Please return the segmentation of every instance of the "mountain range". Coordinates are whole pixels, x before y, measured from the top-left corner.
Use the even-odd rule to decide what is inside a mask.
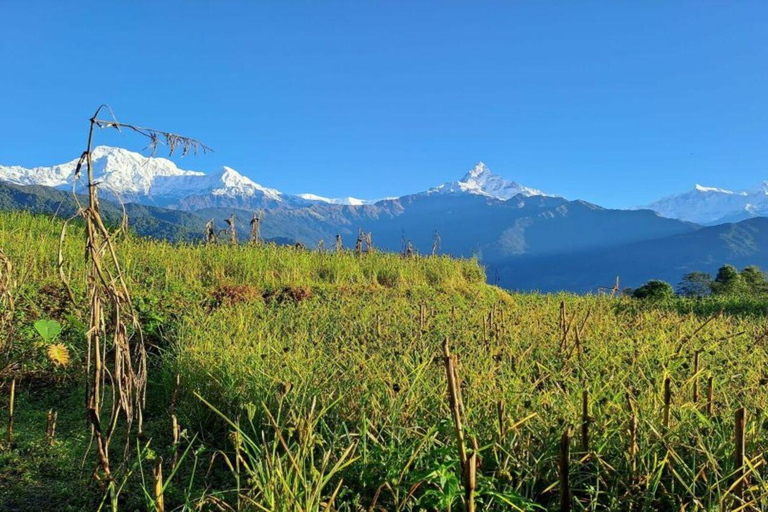
[[[125,204],[132,228],[139,234],[169,239],[200,240],[205,222],[212,218],[223,228],[223,219],[233,214],[243,226],[255,211],[263,211],[262,235],[268,239],[314,246],[322,241],[330,246],[338,233],[350,247],[360,229],[373,233],[375,245],[386,250],[400,251],[408,241],[421,253],[429,253],[438,240],[441,252],[462,257],[477,256],[488,268],[489,279],[507,288],[544,291],[565,290],[584,292],[612,284],[618,275],[627,286],[635,286],[650,278],[678,279],[687,270],[713,270],[723,263],[761,264],[768,245],[768,219],[758,218],[768,214],[768,186],[737,192],[698,186],[691,191],[659,200],[644,209],[616,210],[543,192],[497,176],[481,161],[460,178],[411,195],[375,200],[352,198],[328,198],[309,193],[292,195],[259,184],[228,166],[209,174],[181,168],[165,158],[150,158],[124,149],[100,146],[93,151],[94,177],[102,197],[106,216],[118,220],[122,209],[116,202]],[[23,209],[69,216],[76,210],[72,192],[83,192],[83,177],[76,178],[76,159],[63,164],[45,167],[0,166],[0,209]]]

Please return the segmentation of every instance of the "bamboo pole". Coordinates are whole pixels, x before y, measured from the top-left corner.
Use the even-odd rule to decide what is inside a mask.
[[[713,409],[713,378],[711,375],[708,379],[707,388],[707,396],[706,413],[708,417],[712,417]]]

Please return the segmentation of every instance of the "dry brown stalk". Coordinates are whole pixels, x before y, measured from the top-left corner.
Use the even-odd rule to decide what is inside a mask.
[[[693,403],[698,403],[698,382],[700,351],[695,351],[694,356],[693,382],[692,399]]]
[[[257,215],[255,212],[250,222],[250,243],[254,245],[261,245],[260,233],[261,221],[263,217],[263,212],[261,212]]]
[[[629,446],[628,451],[630,462],[631,475],[634,480],[636,474],[638,446],[637,439],[637,433],[638,423],[637,416],[634,410],[632,410],[629,425]]]
[[[506,404],[504,400],[499,400],[497,403],[498,429],[499,441],[501,443],[506,435]]]
[[[663,419],[663,424],[665,428],[669,428],[670,420],[671,391],[671,377],[666,377],[664,381],[664,396]]]
[[[469,456],[464,471],[465,493],[465,508],[467,512],[475,512],[476,508],[475,500],[476,482],[476,473],[478,462],[478,447],[476,439],[473,438],[473,448],[472,452]]]
[[[432,256],[436,256],[441,244],[441,238],[438,231],[436,229],[433,236],[433,242],[431,254]]]
[[[48,445],[51,446],[54,444],[55,435],[57,418],[58,413],[52,409],[50,409],[47,414],[47,421],[46,436],[48,441]]]
[[[154,490],[156,512],[165,512],[163,486],[163,475],[162,468],[163,458],[159,456],[153,468]]]
[[[211,244],[216,242],[217,237],[216,236],[215,227],[215,223],[213,217],[205,224],[205,230],[204,239],[207,244]]]
[[[175,470],[178,463],[179,457],[180,437],[181,431],[176,414],[172,414],[171,417],[172,439],[172,443],[174,451],[171,468],[171,471]]]
[[[589,394],[587,390],[584,390],[582,394],[582,421],[581,430],[582,428],[581,446],[583,451],[586,452],[589,450],[589,427],[590,423],[589,412]]]
[[[358,237],[357,237],[355,245],[354,252],[356,256],[360,256],[362,254],[365,235],[362,229],[363,228],[359,228],[358,233]]]
[[[228,231],[230,236],[230,243],[233,245],[237,245],[236,217],[232,213],[229,218],[225,219],[225,221],[228,227]]]
[[[15,308],[14,293],[16,286],[16,282],[13,276],[13,266],[11,261],[0,249],[0,333],[5,333],[4,339],[0,339],[0,354],[10,349],[13,341],[14,326],[13,317]]]
[[[560,475],[560,508],[561,512],[569,512],[571,508],[569,477],[570,469],[570,449],[571,427],[568,426],[561,437],[560,448],[559,471]]]
[[[448,384],[448,388],[449,404],[454,422],[457,445],[462,473],[463,475],[467,460],[467,456],[463,424],[460,402],[460,394],[461,392],[457,377],[457,371],[455,367],[456,359],[450,352],[447,339],[443,342],[444,361]]]
[[[16,384],[16,380],[14,377],[11,381],[9,396],[8,415],[7,436],[7,440],[9,444],[13,443],[14,434],[13,431],[15,415],[15,400]]]
[[[135,314],[130,294],[124,278],[114,241],[115,233],[110,233],[104,224],[101,215],[92,159],[93,138],[97,128],[127,129],[150,139],[149,147],[154,151],[160,143],[168,146],[171,155],[177,150],[184,153],[210,150],[198,141],[170,133],[118,122],[100,119],[99,114],[110,109],[102,104],[91,118],[86,149],[81,156],[75,169],[75,180],[81,179],[81,170],[85,165],[89,204],[81,206],[75,193],[75,200],[79,207],[78,214],[85,222],[85,248],[89,325],[86,334],[86,407],[97,454],[98,462],[93,474],[96,480],[106,479],[113,510],[117,507],[117,493],[109,451],[111,441],[121,419],[126,426],[126,453],[135,421],[140,435],[143,429],[143,410],[146,398],[147,366],[146,352],[141,329]],[[107,422],[102,421],[104,401],[107,388],[111,389],[112,398]],[[124,209],[123,227],[127,225]]]
[[[745,439],[746,413],[745,408],[741,407],[735,411],[734,436],[734,442],[735,446],[734,457],[735,470],[734,477],[733,493],[739,504],[743,502],[746,476],[745,471]]]

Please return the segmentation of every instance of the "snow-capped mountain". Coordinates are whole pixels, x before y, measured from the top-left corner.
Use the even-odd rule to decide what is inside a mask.
[[[329,198],[309,193],[304,193],[302,194],[298,194],[298,197],[312,203],[322,203],[338,205],[344,205],[359,206],[369,204],[373,204],[379,200],[373,200],[361,199],[353,197],[333,198]]]
[[[172,161],[162,158],[149,159],[137,153],[117,148],[99,146],[92,151],[92,159],[96,178],[100,183],[100,188],[116,194],[135,195],[149,195],[154,182],[158,177],[205,176],[200,172],[180,170]],[[49,167],[24,168],[19,166],[0,166],[0,180],[22,185],[40,185],[54,187],[72,186],[75,171],[79,158],[66,163]]]
[[[196,204],[211,206],[219,204],[226,205],[228,199],[236,199],[241,207],[246,202],[270,203],[282,203],[285,198],[280,191],[262,186],[229,167],[222,167],[219,171],[209,174],[201,172],[179,169],[175,163],[165,158],[149,157],[123,149],[99,145],[92,153],[95,180],[99,183],[99,190],[106,195],[115,197],[127,202],[136,202],[189,209]],[[78,159],[66,163],[49,167],[24,168],[19,166],[0,166],[0,180],[21,185],[40,185],[58,188],[69,189],[74,185],[81,189],[85,179],[83,175],[77,183],[74,176]],[[208,201],[200,201],[205,196]],[[189,198],[198,198],[190,202]]]
[[[646,207],[665,217],[688,221],[700,224],[709,225],[738,221],[757,216],[768,216],[768,181],[750,190],[734,191],[711,187],[707,187],[697,184],[694,189],[684,193],[670,196],[655,202]]]
[[[100,146],[93,150],[92,157],[96,181],[102,194],[126,202],[134,202],[187,210],[217,207],[250,209],[275,207],[296,208],[321,204],[359,206],[371,205],[383,199],[366,200],[353,197],[330,198],[309,193],[292,195],[259,184],[229,167],[224,166],[218,171],[208,174],[197,171],[180,169],[173,161],[164,158],[150,157],[120,148]],[[505,201],[519,194],[526,196],[546,196],[543,192],[505,179],[491,172],[485,164],[480,161],[462,179],[445,183],[420,194],[466,194],[481,195]],[[73,184],[82,190],[85,177],[75,182],[74,175],[78,158],[65,163],[48,167],[25,168],[18,166],[0,166],[0,181],[21,185],[38,185],[71,190]],[[399,198],[387,196],[388,201]]]
[[[486,196],[505,201],[519,194],[526,196],[547,196],[543,192],[519,184],[513,181],[507,180],[493,173],[483,162],[478,162],[461,180],[448,182],[442,184],[429,190],[426,194],[445,194],[466,193]]]

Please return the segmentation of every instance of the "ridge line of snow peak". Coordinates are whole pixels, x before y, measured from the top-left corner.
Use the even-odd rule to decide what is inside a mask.
[[[711,225],[729,222],[734,222],[757,216],[768,216],[768,182],[764,182],[757,187],[747,190],[731,190],[697,184],[689,191],[664,197],[644,207],[651,210],[664,217],[672,218],[704,225]]]
[[[331,198],[309,193],[288,195],[276,189],[265,187],[227,166],[208,174],[198,171],[181,169],[171,160],[160,157],[149,157],[126,149],[102,145],[93,149],[93,158],[95,175],[104,191],[125,200],[184,209],[195,209],[218,205],[249,207],[255,203],[259,207],[282,204],[288,206],[304,206],[316,204],[350,205],[355,206],[373,204],[382,200],[392,200],[398,197],[369,200],[352,197]],[[547,195],[542,192],[503,178],[493,173],[483,162],[479,162],[459,180],[447,182],[415,195],[463,193],[486,196],[505,201],[519,194],[526,196]],[[62,164],[29,168],[18,166],[0,166],[0,180],[20,185],[38,185],[70,189],[78,158]]]

